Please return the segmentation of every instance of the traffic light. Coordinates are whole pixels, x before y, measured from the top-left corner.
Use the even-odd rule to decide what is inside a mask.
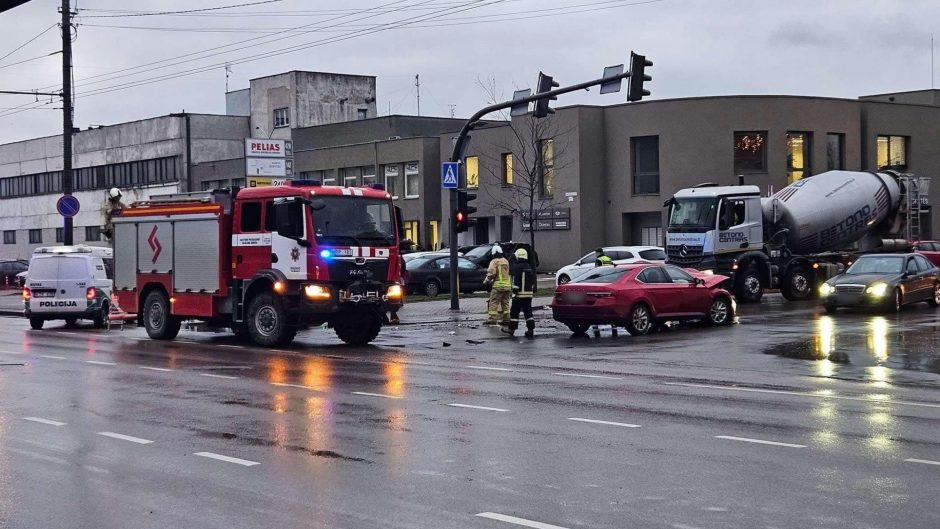
[[[631,52],[630,65],[630,74],[628,88],[627,100],[631,102],[639,101],[645,96],[650,95],[650,91],[644,89],[644,82],[653,80],[651,76],[645,74],[645,68],[649,66],[653,66],[653,62],[646,59],[645,56]]]
[[[557,97],[550,97],[542,99],[536,100],[533,115],[536,118],[543,118],[554,112],[549,105],[551,100],[557,99]],[[554,81],[553,77],[540,72],[538,80],[536,94],[548,92],[555,88],[560,86],[559,83]]]
[[[469,202],[476,200],[477,195],[463,190],[457,190],[457,207],[454,219],[457,233],[459,233],[467,231],[472,223],[470,216],[477,211],[477,208],[469,205]]]

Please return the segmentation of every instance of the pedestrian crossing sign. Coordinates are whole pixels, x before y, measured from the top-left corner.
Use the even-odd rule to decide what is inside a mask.
[[[458,189],[458,178],[459,170],[458,163],[454,162],[444,162],[442,165],[442,188],[447,189]]]

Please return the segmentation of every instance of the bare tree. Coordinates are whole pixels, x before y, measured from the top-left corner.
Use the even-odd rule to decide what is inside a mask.
[[[559,122],[553,115],[538,120],[528,115],[511,119],[504,113],[500,116],[508,122],[507,133],[484,149],[479,150],[482,159],[479,186],[486,196],[483,202],[493,210],[511,215],[522,223],[529,223],[529,243],[535,249],[536,225],[542,215],[564,203],[555,197],[555,175],[570,164],[567,154],[569,131],[560,129]],[[478,78],[478,83],[493,103],[499,100],[493,80],[486,83]],[[512,166],[511,184],[506,181],[503,153],[510,153]]]

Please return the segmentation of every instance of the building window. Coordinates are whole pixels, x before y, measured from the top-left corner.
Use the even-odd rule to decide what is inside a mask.
[[[766,162],[766,131],[739,131],[734,133],[734,174],[763,173],[767,173]]]
[[[511,185],[513,182],[513,153],[504,153],[501,155],[502,161],[502,182],[506,185]]]
[[[810,176],[811,172],[811,152],[812,134],[808,132],[791,132],[786,133],[786,145],[787,149],[786,154],[788,183],[792,183],[806,177]]]
[[[877,165],[879,170],[884,169],[891,169],[901,171],[906,171],[908,167],[907,159],[908,155],[908,142],[909,138],[904,136],[887,136],[879,135],[877,138]]]
[[[633,194],[637,195],[648,194],[658,194],[660,190],[659,163],[659,153],[658,136],[631,137],[631,148],[633,164]]]
[[[370,186],[376,183],[375,166],[371,165],[367,166],[361,166],[362,182],[362,187]]]
[[[661,227],[641,227],[641,239],[640,244],[644,246],[663,246],[663,235]]]
[[[281,108],[273,110],[274,122],[274,128],[289,127],[289,115],[288,108]]]
[[[438,250],[440,247],[440,240],[439,221],[435,220],[429,221],[430,237],[430,250]]]
[[[827,170],[844,170],[845,166],[844,152],[845,138],[845,134],[839,133],[827,133]]]
[[[361,109],[357,109],[357,119],[360,120],[364,120],[368,118],[368,109],[367,109],[359,108]]]
[[[101,230],[100,226],[85,226],[85,242],[95,242],[101,240]]]
[[[4,244],[16,244],[16,234],[15,230],[5,230],[3,233],[3,240]]]
[[[358,187],[361,174],[361,167],[349,167],[340,169],[340,175],[344,187]]]
[[[479,159],[475,155],[470,157],[466,157],[465,161],[466,177],[466,189],[479,189]]]
[[[323,180],[322,181],[323,185],[335,186],[337,182],[334,170],[330,169],[322,171],[322,176]]]
[[[404,221],[405,239],[409,240],[416,244],[420,243],[419,236],[419,228],[420,222],[415,220],[410,221]]]
[[[42,229],[29,229],[28,232],[29,244],[38,244],[42,243]]]
[[[231,185],[235,187],[244,188],[246,185],[246,179],[244,178],[235,178],[237,179],[232,179],[231,184]]]
[[[400,197],[402,185],[401,172],[401,168],[399,164],[385,164],[383,168],[385,183],[387,192],[391,195],[393,199],[397,199]]]
[[[64,228],[60,227],[55,229],[55,242],[58,243],[63,243],[64,241]]]
[[[540,166],[540,184],[539,189],[541,197],[549,197],[553,195],[555,186],[554,157],[554,139],[539,140]]]
[[[417,161],[406,163],[404,171],[405,179],[405,198],[418,198],[420,195],[420,185],[421,183],[419,171],[419,165]]]

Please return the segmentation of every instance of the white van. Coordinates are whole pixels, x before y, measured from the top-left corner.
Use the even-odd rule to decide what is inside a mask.
[[[97,329],[107,326],[112,290],[113,249],[109,248],[78,245],[74,246],[43,247],[35,250],[31,259],[23,292],[25,314],[33,329],[40,330],[46,320],[65,320],[70,326],[80,319],[91,319]]]

